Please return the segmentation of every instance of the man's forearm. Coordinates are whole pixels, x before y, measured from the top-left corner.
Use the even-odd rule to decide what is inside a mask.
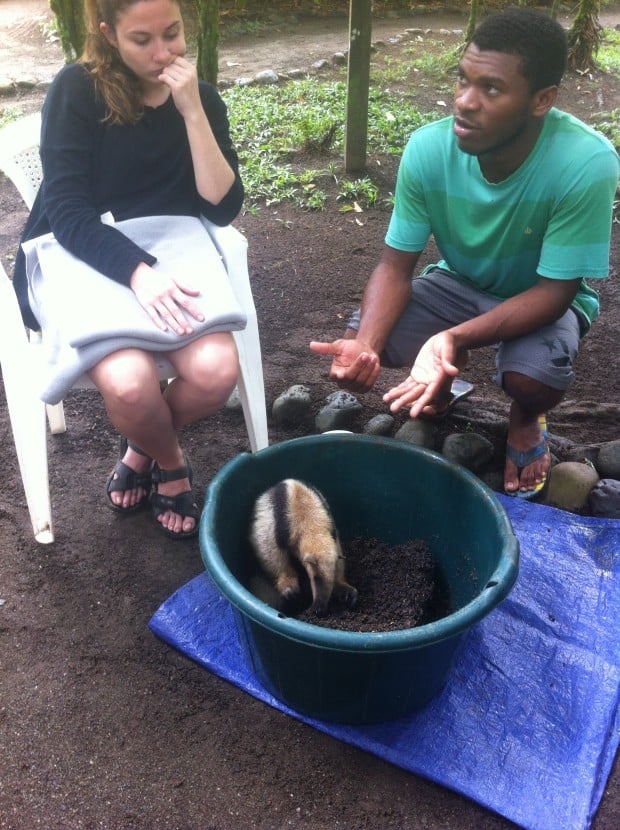
[[[374,351],[380,354],[383,349],[391,331],[402,314],[411,296],[410,286],[404,282],[399,282],[381,273],[383,266],[378,266],[371,278],[364,293],[361,309],[361,319],[358,339],[371,346]]]
[[[411,298],[411,276],[420,253],[405,253],[386,247],[381,260],[371,275],[365,290],[361,306],[361,319],[358,339],[369,345],[377,354],[382,353],[390,333],[400,318]]]

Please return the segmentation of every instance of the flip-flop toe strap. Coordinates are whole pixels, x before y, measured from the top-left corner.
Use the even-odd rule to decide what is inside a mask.
[[[509,445],[506,446],[506,456],[510,459],[517,468],[521,469],[529,465],[539,458],[543,456],[547,453],[548,449],[546,440],[542,440],[538,445],[525,451],[518,451]]]

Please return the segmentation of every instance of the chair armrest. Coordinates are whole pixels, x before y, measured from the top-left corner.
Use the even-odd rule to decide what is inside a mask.
[[[248,247],[247,238],[231,225],[223,226],[217,226],[201,215],[201,221],[212,240],[226,268],[235,296],[246,314],[255,314],[255,307],[249,277],[247,261],[247,251]]]

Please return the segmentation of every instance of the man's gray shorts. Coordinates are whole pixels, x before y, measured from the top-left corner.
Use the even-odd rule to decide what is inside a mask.
[[[478,316],[496,307],[501,301],[478,291],[437,267],[427,274],[412,280],[412,298],[389,338],[381,358],[383,365],[395,367],[411,367],[422,345],[433,335]],[[496,372],[494,381],[501,386],[504,372],[521,373],[557,390],[566,390],[574,379],[573,363],[579,349],[580,335],[580,324],[576,313],[570,308],[559,320],[528,335],[496,345]],[[360,314],[358,309],[348,323],[349,328],[359,330]]]

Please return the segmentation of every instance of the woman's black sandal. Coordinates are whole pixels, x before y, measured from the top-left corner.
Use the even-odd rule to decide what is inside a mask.
[[[162,530],[169,537],[175,539],[184,539],[193,537],[198,533],[199,527],[200,512],[191,490],[179,494],[175,496],[166,496],[157,492],[157,484],[179,480],[186,478],[192,483],[192,467],[186,459],[185,466],[172,470],[162,470],[157,463],[154,464],[152,474],[154,489],[150,498],[154,516]],[[169,511],[186,518],[193,518],[195,522],[194,528],[186,532],[176,532],[168,529],[158,521],[158,517]]]
[[[106,487],[107,505],[113,510],[124,515],[132,514],[143,508],[148,502],[152,486],[152,473],[150,469],[143,473],[137,473],[125,464],[122,460],[129,446],[133,451],[143,456],[147,455],[143,451],[132,444],[130,445],[126,438],[120,437],[120,457],[109,478]],[[136,504],[126,508],[115,504],[109,495],[114,492],[122,492],[142,487],[146,492],[145,496]]]

